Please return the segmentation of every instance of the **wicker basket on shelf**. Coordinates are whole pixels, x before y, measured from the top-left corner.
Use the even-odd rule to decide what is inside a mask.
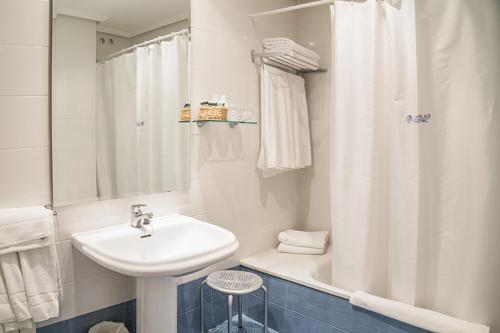
[[[199,120],[217,120],[226,121],[227,119],[228,110],[227,107],[223,106],[201,105],[199,109]]]
[[[180,120],[183,121],[190,121],[191,119],[191,111],[190,104],[185,104],[183,108],[181,109],[180,116]]]

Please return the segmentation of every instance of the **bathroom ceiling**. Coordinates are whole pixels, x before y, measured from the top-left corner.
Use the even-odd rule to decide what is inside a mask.
[[[189,18],[189,1],[185,0],[83,0],[57,0],[55,3],[55,15],[61,14],[93,20],[98,22],[97,27],[98,31],[110,33],[126,37],[133,37],[148,31]]]

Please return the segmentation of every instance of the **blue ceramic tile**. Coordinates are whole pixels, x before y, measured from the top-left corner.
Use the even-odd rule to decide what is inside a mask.
[[[177,301],[178,313],[187,312],[199,307],[199,303],[200,299],[199,290],[201,284],[204,278],[198,279],[179,286],[178,289]],[[210,303],[211,299],[211,293],[208,287],[204,285],[204,299],[205,303]]]
[[[194,309],[196,310],[189,311],[182,314],[178,315],[177,330],[178,333],[196,333],[200,332],[199,321],[199,309]]]
[[[128,301],[125,305],[125,325],[129,331],[131,333],[135,333],[136,331],[136,300]]]
[[[276,305],[272,303],[268,303],[268,326],[273,329],[279,332],[284,332],[284,319],[285,309]],[[262,299],[253,295],[249,295],[245,300],[247,303],[247,307],[248,307],[246,312],[247,316],[260,323],[264,322],[263,314],[264,308],[264,304]]]
[[[335,333],[332,327],[324,323],[322,323],[294,312],[287,309],[285,312],[285,327],[284,332],[289,333]]]
[[[388,329],[388,333],[432,333],[430,332],[425,330],[417,327],[391,319],[389,319],[388,322],[389,326]]]
[[[333,319],[332,325],[345,331],[352,332],[355,318],[355,312],[352,306],[347,299],[345,299],[332,295],[331,294],[333,307],[332,309]]]
[[[36,329],[36,333],[72,333],[71,322],[71,320],[68,320],[60,322]]]
[[[354,327],[352,333],[387,333],[389,328],[388,318],[382,316],[364,309],[354,307],[355,314],[354,321]]]
[[[177,326],[177,333],[200,333],[200,307],[195,309],[178,315]],[[205,332],[216,325],[213,321],[211,307],[206,305],[204,308],[204,328]]]
[[[268,301],[282,307],[285,307],[287,287],[287,281],[282,279],[277,278],[267,274],[255,271],[245,267],[242,267],[242,270],[246,270],[259,275],[263,280],[266,287],[268,291]],[[258,297],[263,297],[263,293],[262,289],[257,291],[252,294]]]
[[[350,332],[337,328],[332,326],[332,332],[335,333],[350,333]]]
[[[360,308],[352,307],[347,300],[262,273],[257,272],[263,279],[269,290],[269,307],[268,312],[269,326],[279,332],[295,333],[431,333],[424,330],[377,314]],[[37,329],[37,333],[87,333],[89,328],[98,323],[105,320],[120,322],[124,322],[131,333],[136,333],[136,300],[128,302],[97,311],[68,320]],[[178,333],[198,333],[200,320],[199,311],[199,286],[204,279],[199,279],[178,287]],[[205,331],[227,320],[227,295],[205,288]],[[242,297],[243,303],[243,312],[259,322],[263,321],[263,303],[261,291]],[[236,297],[233,303],[233,315],[237,314]],[[240,268],[249,271],[256,272],[246,268]]]
[[[328,294],[290,282],[288,285],[286,304],[286,308],[303,315],[330,325],[334,325],[334,313],[335,301],[332,295]]]
[[[73,333],[87,333],[90,328],[96,324],[102,321],[125,322],[125,303],[117,305],[77,317],[73,319]]]

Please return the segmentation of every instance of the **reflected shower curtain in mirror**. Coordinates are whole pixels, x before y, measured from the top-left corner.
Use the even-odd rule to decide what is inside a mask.
[[[384,1],[369,0],[356,2],[337,1],[332,18],[334,42],[334,107],[332,115],[331,165],[333,282],[335,286],[353,291],[362,290],[387,298],[430,309],[469,321],[490,325],[493,333],[500,331],[500,189],[500,2],[496,0],[418,0]]]
[[[188,65],[188,36],[178,35],[169,41],[138,48],[132,53],[126,54],[97,65],[97,182],[99,199],[104,199],[184,189],[187,185],[189,166],[184,164],[189,153],[189,127],[179,124],[179,111],[189,99],[187,86],[189,78]]]

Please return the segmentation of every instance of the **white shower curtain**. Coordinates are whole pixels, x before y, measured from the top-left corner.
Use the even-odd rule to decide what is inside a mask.
[[[172,40],[138,48],[135,52],[118,57],[97,66],[97,156],[97,181],[99,197],[104,198],[120,197],[185,189],[187,184],[189,168],[187,164],[189,151],[189,127],[178,123],[180,109],[189,100],[188,45],[189,41],[187,35],[177,35]]]
[[[369,0],[360,2],[337,1],[332,18],[334,42],[334,107],[332,119],[332,190],[333,282],[336,286],[350,290],[363,290],[384,297],[431,309],[467,320],[491,325],[493,333],[500,331],[500,175],[500,2],[493,0],[418,0],[384,1]]]

